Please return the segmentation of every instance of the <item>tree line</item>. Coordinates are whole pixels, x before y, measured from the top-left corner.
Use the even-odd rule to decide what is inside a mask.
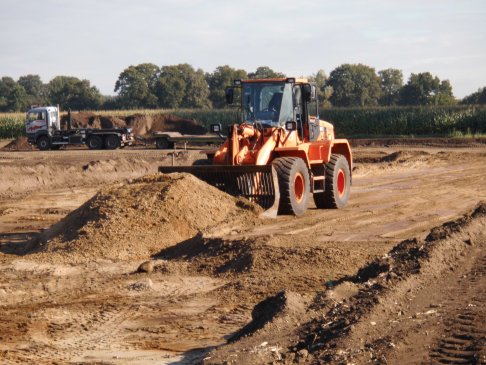
[[[24,111],[32,105],[60,105],[62,109],[85,110],[143,109],[162,108],[176,109],[183,108],[225,108],[224,89],[232,84],[234,79],[273,77],[285,77],[287,76],[266,66],[259,67],[253,72],[233,68],[227,65],[219,66],[211,74],[187,64],[169,65],[160,67],[152,63],[145,63],[129,67],[122,71],[116,81],[114,89],[116,96],[103,96],[98,89],[87,80],[69,76],[56,76],[45,85],[39,75],[25,75],[16,80],[10,77],[1,77],[0,82],[0,112]],[[460,100],[455,99],[449,80],[442,80],[428,72],[412,73],[405,84],[402,70],[391,68],[378,71],[369,66],[361,64],[343,64],[331,71],[328,76],[322,69],[307,77],[310,81],[315,82],[321,107],[367,107],[371,106],[424,105],[486,104],[486,86]]]

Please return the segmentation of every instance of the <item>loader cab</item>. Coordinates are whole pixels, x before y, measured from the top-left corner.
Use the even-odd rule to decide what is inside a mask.
[[[312,122],[317,120],[317,103],[315,86],[308,83],[306,79],[284,78],[277,79],[241,80],[235,80],[235,86],[241,88],[241,98],[242,122],[248,122],[253,123],[264,128],[279,127],[285,128],[286,122],[292,121],[296,122],[297,130],[300,139],[302,140],[306,137],[315,135],[311,131],[307,131],[307,126],[311,126]],[[229,104],[233,103],[234,95],[234,87],[226,88],[226,100]]]
[[[242,97],[241,104],[243,121],[246,121],[259,124],[266,128],[275,127],[284,125],[286,121],[292,119],[292,88],[291,84],[283,82],[253,82],[243,83],[241,93]]]

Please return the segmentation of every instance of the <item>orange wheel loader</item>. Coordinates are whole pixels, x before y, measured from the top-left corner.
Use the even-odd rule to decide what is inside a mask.
[[[305,79],[289,78],[235,80],[233,85],[225,90],[226,101],[230,104],[234,103],[235,95],[239,94],[241,106],[241,122],[228,127],[227,137],[223,136],[220,123],[211,125],[211,131],[220,135],[225,141],[218,150],[206,152],[208,157],[207,164],[195,166],[160,166],[159,171],[163,173],[180,172],[190,173],[228,193],[237,196],[243,196],[266,209],[264,215],[271,217],[281,214],[303,215],[307,208],[309,195],[312,193],[316,208],[342,208],[348,203],[352,178],[352,154],[348,141],[344,139],[335,139],[333,125],[325,121],[319,119],[315,85]]]

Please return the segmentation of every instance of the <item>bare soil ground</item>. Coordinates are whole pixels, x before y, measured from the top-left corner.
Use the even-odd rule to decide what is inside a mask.
[[[485,329],[486,309],[485,253],[486,241],[486,148],[480,143],[469,146],[371,146],[356,148],[352,195],[349,206],[342,210],[317,210],[309,200],[309,211],[302,217],[283,216],[273,220],[258,218],[258,210],[247,202],[232,198],[187,175],[164,177],[152,175],[160,164],[189,164],[200,157],[196,150],[174,156],[155,150],[87,151],[83,150],[0,152],[0,363],[10,364],[194,364],[309,364],[313,363],[358,364],[486,363]]]

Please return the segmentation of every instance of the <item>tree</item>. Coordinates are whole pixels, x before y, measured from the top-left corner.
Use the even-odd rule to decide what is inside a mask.
[[[18,80],[18,84],[22,86],[25,90],[27,94],[28,105],[44,105],[48,104],[47,95],[47,87],[42,81],[39,75],[28,74],[30,75],[21,76]]]
[[[403,86],[403,74],[401,70],[397,69],[389,68],[378,72],[378,76],[380,77],[380,82],[382,95],[379,101],[380,105],[388,106],[397,105],[399,101],[400,91]]]
[[[70,108],[74,110],[79,110],[96,109],[100,106],[102,97],[98,90],[95,86],[91,86],[89,80],[81,80],[75,77],[65,76],[57,76],[50,81],[47,85],[49,100],[52,105],[59,104],[62,109],[66,109]]]
[[[210,102],[208,98],[209,94],[209,89],[205,77],[204,71],[201,69],[195,70],[190,64],[179,64],[177,65],[163,66],[157,81],[156,92],[159,101],[159,105],[164,108],[206,108],[210,107]]]
[[[257,68],[255,72],[251,73],[248,74],[248,77],[253,79],[258,78],[279,78],[286,77],[286,75],[280,72],[277,72],[271,69],[270,67],[266,66],[261,66]]]
[[[128,109],[145,108],[156,108],[158,105],[158,100],[156,94],[156,87],[160,69],[156,65],[149,63],[145,63],[135,66],[130,66],[122,72],[116,82],[114,91],[119,93],[119,104]]]
[[[316,71],[318,72],[308,77],[309,82],[314,82],[316,85],[317,98],[318,98],[320,108],[321,107],[328,107],[332,106],[332,105],[329,99],[333,93],[333,88],[327,85],[328,77],[323,69]]]
[[[457,103],[457,101],[454,96],[452,91],[452,87],[449,80],[442,80],[439,85],[438,89],[434,94],[430,96],[430,104],[435,105],[453,105]]]
[[[477,92],[471,94],[465,97],[461,100],[461,104],[466,104],[470,105],[477,104],[486,104],[486,87],[482,87],[484,88],[479,88]]]
[[[447,105],[456,103],[452,91],[452,87],[449,81],[445,80],[441,82],[439,78],[428,72],[414,74],[412,73],[407,84],[402,87],[400,94],[400,104],[405,105]]]
[[[478,100],[478,104],[486,104],[486,86],[484,89],[483,87],[481,94],[479,96]]]
[[[334,106],[376,106],[381,95],[380,79],[376,74],[375,69],[362,64],[344,64],[331,71],[327,85],[332,86],[333,90],[330,100]]]
[[[22,111],[26,109],[28,105],[27,94],[24,88],[20,85],[13,79],[10,77],[2,77],[0,80],[0,112],[7,112]]]
[[[212,103],[213,107],[218,108],[224,108],[226,105],[225,95],[225,91],[226,87],[233,85],[233,81],[236,79],[244,79],[248,77],[247,72],[241,69],[234,69],[227,65],[217,67],[213,73],[206,74],[206,80],[208,84],[209,88],[209,99]]]

